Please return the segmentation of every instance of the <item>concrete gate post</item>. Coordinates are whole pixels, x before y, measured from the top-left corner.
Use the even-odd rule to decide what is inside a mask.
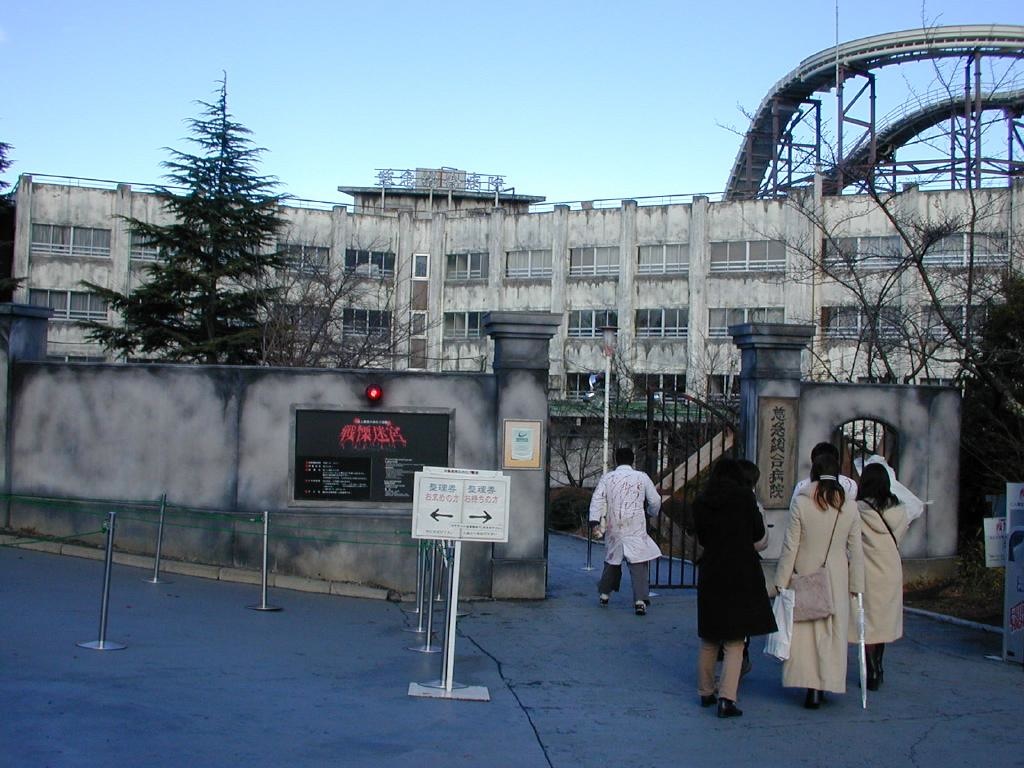
[[[0,404],[0,491],[5,495],[0,506],[0,522],[6,528],[10,523],[10,421],[12,412],[11,393],[11,367],[14,360],[40,360],[46,357],[48,320],[53,311],[47,307],[17,304],[0,304]]]
[[[752,323],[732,326],[728,329],[741,353],[741,401],[738,446],[738,455],[755,462],[761,471],[756,493],[764,506],[769,530],[769,544],[762,554],[766,562],[779,557],[789,504],[797,478],[799,430],[799,406],[801,394],[801,356],[813,337],[814,327],[809,325],[771,324]]]
[[[800,398],[801,355],[813,337],[814,327],[810,325],[746,323],[727,328],[735,344],[741,351],[741,408],[740,412],[741,456],[757,462],[758,414],[758,400],[763,397],[784,398]]]
[[[549,473],[547,444],[549,423],[547,390],[550,360],[549,343],[562,321],[562,315],[553,313],[508,312],[489,312],[483,317],[484,329],[494,342],[493,369],[497,385],[495,414],[498,466],[510,476],[509,541],[505,544],[493,544],[491,597],[544,599],[546,592],[547,566],[547,512]],[[509,469],[503,467],[504,448],[503,439],[505,421],[509,419],[540,422],[540,466],[536,469]]]

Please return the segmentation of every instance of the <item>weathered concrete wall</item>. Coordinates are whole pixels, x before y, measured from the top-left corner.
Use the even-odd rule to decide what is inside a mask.
[[[952,388],[896,385],[824,384],[804,383],[801,390],[798,447],[799,465],[798,476],[806,477],[810,470],[809,451],[818,442],[831,440],[835,429],[851,419],[872,419],[890,424],[899,433],[899,459],[894,469],[898,479],[924,501],[930,501],[922,517],[912,523],[899,549],[905,558],[955,557],[957,550],[959,474],[960,393]]]
[[[539,355],[557,326],[557,318],[541,328],[530,327],[530,360],[505,351],[500,374],[440,374],[219,366],[137,365],[27,361],[1,354],[7,386],[7,436],[1,461],[11,502],[4,521],[10,527],[59,537],[97,529],[106,511],[103,507],[40,502],[40,497],[107,500],[120,503],[157,500],[165,494],[170,511],[162,552],[169,557],[227,566],[258,568],[261,556],[261,511],[269,509],[281,535],[272,538],[271,569],[277,573],[374,585],[409,592],[415,588],[415,542],[408,536],[412,503],[313,502],[293,499],[296,409],[443,413],[449,415],[449,467],[498,469],[503,418],[546,420],[546,356]],[[502,579],[502,596],[543,598],[545,586],[547,456],[538,470],[513,472],[509,527],[512,538],[500,556],[503,572],[526,574],[528,578]],[[461,591],[467,595],[492,595],[492,546],[471,542],[464,547]],[[155,509],[124,512],[116,541],[119,550],[150,554],[155,547]],[[505,313],[501,344],[514,344],[522,313]],[[363,390],[372,382],[382,386],[386,395],[378,407],[368,406]],[[39,316],[43,330],[36,334],[36,358],[45,352],[45,317]],[[22,307],[32,315],[48,311]]]
[[[904,559],[935,561],[935,568],[943,568],[943,561],[956,556],[959,493],[960,393],[952,388],[902,385],[826,384],[801,381],[801,355],[813,336],[813,327],[787,324],[746,324],[729,328],[742,355],[741,394],[741,454],[757,463],[764,472],[770,461],[758,451],[767,443],[759,438],[758,406],[761,398],[782,398],[797,402],[795,481],[810,475],[810,451],[818,442],[832,442],[836,429],[850,420],[882,421],[899,434],[898,459],[894,468],[897,478],[921,499],[930,502],[921,518],[913,522],[900,547]],[[788,513],[784,505],[768,505],[766,515],[773,532],[764,556],[771,560],[779,556]],[[919,575],[936,569],[920,562],[907,570]]]

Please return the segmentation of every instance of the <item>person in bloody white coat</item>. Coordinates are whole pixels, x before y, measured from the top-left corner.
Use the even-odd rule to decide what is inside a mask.
[[[885,645],[903,636],[903,579],[901,558],[898,546],[909,526],[909,520],[906,508],[891,491],[889,472],[882,464],[873,463],[864,466],[861,476],[857,502],[862,526],[862,538],[865,562],[865,584],[864,595],[866,658],[867,664],[867,690],[878,690],[883,680],[882,661]],[[857,642],[856,633],[851,631],[850,642]]]
[[[625,447],[615,451],[616,468],[602,476],[592,497],[589,509],[590,525],[595,526],[605,517],[605,563],[598,586],[600,605],[608,605],[611,592],[618,591],[621,582],[622,562],[629,564],[635,614],[645,616],[649,599],[649,580],[648,563],[661,555],[660,548],[647,533],[647,516],[656,516],[661,507],[661,498],[649,477],[633,468],[634,454],[631,448]]]
[[[844,693],[846,688],[849,627],[851,622],[851,595],[864,591],[864,565],[860,517],[855,500],[847,497],[838,480],[838,464],[833,456],[823,454],[813,460],[811,472],[812,482],[795,497],[790,508],[785,537],[774,580],[776,588],[789,587],[793,574],[809,574],[824,566],[830,577],[834,614],[821,619],[794,622],[789,659],[783,664],[783,686],[807,688],[804,707],[817,710],[823,699],[823,692]]]

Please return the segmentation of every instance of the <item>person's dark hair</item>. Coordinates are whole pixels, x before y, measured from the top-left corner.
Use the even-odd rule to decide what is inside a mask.
[[[731,458],[725,457],[718,460],[711,471],[708,483],[708,487],[716,487],[729,484],[739,485],[745,487],[747,486],[746,476],[738,461]]]
[[[737,462],[743,474],[745,482],[752,490],[755,488],[760,476],[760,471],[758,466],[752,461],[745,459],[739,459]]]
[[[858,490],[858,499],[865,501],[875,509],[880,511],[899,503],[897,497],[892,493],[889,473],[883,465],[876,463],[865,465],[861,473]]]
[[[615,460],[616,466],[626,464],[631,465],[634,463],[635,457],[633,450],[628,447],[620,447],[615,450]]]
[[[839,508],[845,501],[845,492],[838,481],[839,471],[839,464],[837,459],[829,453],[821,453],[813,460],[811,470],[811,479],[817,483],[814,493],[814,501],[820,509]]]
[[[830,442],[818,442],[812,449],[810,455],[812,463],[818,456],[825,455],[830,455],[835,458],[838,465],[840,454],[838,448]]]

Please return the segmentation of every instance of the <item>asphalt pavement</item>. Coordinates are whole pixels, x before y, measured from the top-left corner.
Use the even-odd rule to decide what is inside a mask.
[[[410,697],[409,686],[441,678],[441,656],[407,650],[424,644],[415,621],[397,602],[271,588],[267,601],[281,612],[248,610],[261,599],[258,585],[167,574],[168,583],[151,585],[147,569],[116,564],[112,570],[106,640],[128,646],[118,651],[81,649],[76,643],[98,639],[103,562],[0,546],[0,765],[13,767],[144,766],[148,768],[257,766],[558,766],[858,766],[1024,766],[1024,676],[1021,666],[1000,661],[1001,635],[907,613],[904,638],[887,649],[885,683],[862,710],[853,662],[846,695],[830,697],[817,712],[802,709],[803,690],[782,689],[780,665],[762,655],[760,639],[753,642],[754,667],[739,690],[743,718],[721,720],[699,706],[696,690],[696,592],[660,589],[647,616],[634,616],[627,589],[600,608],[594,587],[600,570],[585,571],[585,543],[557,534],[550,541],[549,598],[543,601],[473,601],[458,622],[454,677],[458,684],[487,687],[489,702]]]

